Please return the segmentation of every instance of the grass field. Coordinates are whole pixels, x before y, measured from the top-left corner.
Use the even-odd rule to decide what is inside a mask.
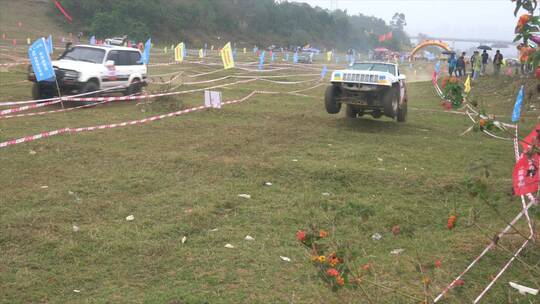
[[[436,296],[489,242],[520,210],[519,200],[511,196],[511,172],[514,164],[511,142],[498,141],[477,133],[459,135],[471,125],[465,116],[444,112],[430,82],[411,82],[409,86],[409,121],[402,125],[388,119],[352,119],[325,113],[322,99],[324,87],[301,93],[307,96],[277,95],[257,95],[242,103],[215,110],[206,110],[139,126],[59,136],[0,150],[2,169],[0,177],[0,296],[1,303],[418,303]],[[202,104],[202,92],[144,103],[122,102],[57,114],[0,120],[0,142],[48,130],[119,122],[166,113]],[[295,240],[295,232],[312,224],[330,231],[333,240],[348,246],[356,258],[354,265],[372,264],[370,271],[363,271],[365,294],[357,289],[330,290],[318,276],[306,250]],[[535,288],[540,288],[540,248],[537,242],[529,247],[487,295],[483,303],[539,303],[539,297],[522,296],[508,286],[508,280]],[[466,285],[451,291],[444,303],[470,303],[517,248],[524,240],[514,229],[464,279]],[[508,122],[520,79],[483,79],[474,86],[475,97],[485,109]],[[0,74],[0,101],[24,100],[30,97],[30,85],[24,82],[24,65]],[[282,85],[258,81],[222,89],[225,101],[240,98],[255,90],[284,91],[300,90],[314,84]],[[477,176],[469,168],[478,162],[489,167],[489,205],[468,194],[466,177]],[[152,68],[151,75],[184,70],[188,81],[187,75],[215,70],[213,67],[189,64]],[[536,122],[538,113],[529,107],[539,102],[535,97],[527,101],[521,127],[524,136]],[[257,75],[237,70],[194,78],[206,81],[232,74]],[[450,231],[446,226],[449,214],[458,215],[457,227]],[[307,73],[299,70],[285,70],[267,75]],[[284,76],[278,80],[305,80],[311,77]],[[399,224],[402,232],[394,236],[390,228]],[[148,91],[161,91],[166,87],[152,85]],[[392,249],[405,249],[401,255],[390,255]],[[204,87],[204,85],[181,86],[179,90]],[[380,241],[371,240],[374,232],[383,235]],[[429,289],[422,282],[425,276],[431,278]],[[440,269],[432,266],[437,259],[443,261]],[[515,228],[526,235],[523,222]],[[532,213],[537,222],[540,218],[537,207]],[[251,199],[240,198],[239,194],[251,194]],[[254,236],[254,241],[243,240],[246,235]],[[290,257],[291,262],[281,261],[280,256]],[[126,221],[127,215],[134,215],[135,221]],[[235,249],[223,247],[229,242]],[[73,224],[81,229],[74,233]]]

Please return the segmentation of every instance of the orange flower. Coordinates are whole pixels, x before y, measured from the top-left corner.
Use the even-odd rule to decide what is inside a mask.
[[[527,14],[523,14],[525,15],[520,16],[517,26],[517,28],[522,29],[524,25],[528,23],[531,17],[531,16]]]
[[[343,286],[345,283],[344,278],[340,276],[337,276],[336,279],[336,283],[341,286]]]
[[[328,232],[324,230],[320,230],[319,233],[319,237],[324,238],[328,236],[329,234]]]
[[[430,285],[431,281],[429,277],[425,276],[427,277],[424,277],[422,281],[424,285],[425,287],[426,285],[426,287]]]
[[[327,275],[331,277],[337,277],[339,276],[339,272],[334,268],[331,268],[327,270]]]
[[[394,225],[396,226],[393,226],[391,230],[394,236],[399,234],[400,232],[400,226],[398,225]]]
[[[448,220],[448,221],[447,225],[448,229],[452,230],[455,226],[457,219],[458,218],[454,215],[451,215]]]
[[[322,255],[318,257],[318,261],[321,263],[324,263],[326,261],[326,257],[323,255]]]
[[[484,128],[486,124],[486,120],[482,119],[480,119],[479,122],[479,126],[483,128],[483,126]]]
[[[441,260],[436,260],[435,262],[435,266],[436,268],[440,268],[442,264]]]
[[[371,266],[369,265],[371,264],[367,263],[363,265],[362,268],[362,269],[367,271],[368,270],[369,270]]]
[[[449,82],[452,83],[457,83],[458,81],[457,77],[453,76],[451,78],[450,76]]]

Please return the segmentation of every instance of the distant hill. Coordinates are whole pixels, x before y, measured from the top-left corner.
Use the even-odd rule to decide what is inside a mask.
[[[409,45],[409,40],[402,29],[392,26],[377,18],[360,15],[350,16],[344,11],[330,11],[300,3],[278,2],[271,0],[146,0],[64,0],[60,1],[73,17],[74,21],[70,25],[56,9],[52,0],[0,0],[2,7],[0,14],[1,31],[22,38],[26,35],[38,36],[50,33],[65,36],[69,33],[85,32],[87,36],[95,35],[99,38],[128,34],[133,40],[144,41],[150,36],[155,43],[166,45],[181,41],[187,42],[189,46],[200,47],[206,43],[220,45],[227,41],[233,41],[244,47],[276,45],[281,46],[296,46],[310,43],[319,48],[331,48],[368,50],[380,45],[398,50]],[[391,41],[380,44],[377,37],[391,31],[395,34]],[[18,20],[23,20],[22,29],[17,26]]]

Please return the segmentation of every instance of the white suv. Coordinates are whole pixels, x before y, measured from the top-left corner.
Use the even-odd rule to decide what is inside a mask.
[[[128,95],[139,93],[146,84],[147,68],[142,62],[141,53],[138,49],[106,45],[79,45],[72,47],[68,46],[59,59],[52,62],[61,92],[68,95],[111,89],[106,92],[122,92]],[[30,65],[28,79],[34,82],[32,93],[34,99],[43,99],[58,96],[55,80],[37,82],[34,74]]]

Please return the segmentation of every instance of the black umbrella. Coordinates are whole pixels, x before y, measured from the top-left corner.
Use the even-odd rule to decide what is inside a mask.
[[[492,50],[492,48],[488,46],[484,45],[481,45],[477,47],[477,49],[486,50]]]
[[[447,55],[455,54],[455,52],[453,51],[443,51],[442,54]]]

